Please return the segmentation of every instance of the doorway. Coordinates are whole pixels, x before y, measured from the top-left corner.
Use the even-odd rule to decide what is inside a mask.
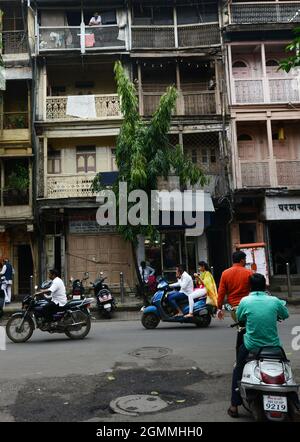
[[[30,293],[30,276],[33,275],[33,262],[32,258],[31,249],[29,245],[19,245],[18,248],[18,295],[25,295]]]

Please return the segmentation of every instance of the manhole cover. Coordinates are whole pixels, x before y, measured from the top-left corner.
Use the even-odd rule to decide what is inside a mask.
[[[144,395],[130,395],[126,396],[120,397],[110,402],[110,408],[116,413],[134,416],[138,416],[139,413],[148,413],[157,412],[167,407],[169,405],[160,398],[156,396]]]
[[[155,359],[162,358],[172,353],[172,350],[167,348],[161,347],[144,347],[137,349],[135,351],[128,353],[131,355],[137,357],[148,359]]]

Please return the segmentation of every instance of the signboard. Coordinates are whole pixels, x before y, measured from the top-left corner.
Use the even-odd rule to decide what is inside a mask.
[[[237,246],[237,249],[244,252],[246,255],[246,267],[253,270],[254,272],[259,273],[265,276],[267,285],[269,285],[269,278],[268,265],[266,253],[266,247],[265,243],[255,243],[251,244],[241,244]]]
[[[280,220],[300,220],[300,197],[265,197],[265,218],[267,221]]]
[[[115,226],[100,226],[96,221],[90,220],[70,220],[69,223],[69,233],[74,234],[85,234],[106,233],[116,233],[117,231]]]

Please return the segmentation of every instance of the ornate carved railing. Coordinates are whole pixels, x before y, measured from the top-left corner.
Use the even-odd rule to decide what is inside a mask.
[[[299,86],[299,81],[295,78],[288,78],[284,79],[283,78],[279,79],[269,79],[269,83],[270,97],[271,102],[296,102],[300,101]]]
[[[27,39],[27,33],[24,31],[2,31],[2,47],[3,53],[4,55],[11,54],[15,54],[26,53],[28,52]]]
[[[254,162],[244,161],[240,161],[241,173],[242,187],[270,187],[270,176],[269,163],[267,159],[266,161]]]
[[[299,82],[297,78],[261,78],[259,79],[234,79],[235,95],[234,104],[269,103],[282,102],[300,102],[300,93]]]
[[[48,175],[47,180],[47,191],[45,197],[51,199],[63,198],[92,197],[97,195],[91,191],[91,186],[95,175],[85,174],[87,175]]]
[[[104,95],[95,95],[96,119],[102,119],[121,118],[122,116],[120,108],[120,104],[119,97],[115,94],[108,94]],[[46,102],[46,120],[75,120],[79,118],[67,114],[67,107],[68,97],[58,96],[53,97],[47,97]]]
[[[268,2],[258,2],[236,3],[232,3],[230,6],[230,22],[233,24],[278,23],[300,23],[300,2],[291,2],[287,1],[281,2],[270,1]]]
[[[300,185],[300,161],[295,160],[293,161],[277,160],[276,164],[277,168],[278,184],[280,186],[295,186],[299,187]]]

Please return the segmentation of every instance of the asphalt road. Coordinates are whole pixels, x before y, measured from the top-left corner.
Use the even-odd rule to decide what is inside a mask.
[[[35,332],[31,340],[24,344],[15,344],[8,342],[6,351],[0,351],[0,421],[77,421],[122,422],[129,421],[178,422],[231,421],[226,412],[230,398],[230,385],[234,356],[235,330],[230,328],[231,319],[226,317],[225,321],[214,320],[208,329],[198,329],[192,325],[173,325],[164,323],[154,330],[145,330],[139,320],[94,322],[89,336],[83,341],[71,341],[63,335]],[[152,393],[169,403],[164,410],[151,414],[141,414],[136,417],[113,413],[109,407],[110,401],[121,396]],[[300,351],[293,351],[291,347],[293,327],[300,326],[300,314],[292,313],[288,321],[279,324],[280,335],[286,351],[291,361],[296,380],[300,381]],[[246,411],[242,411],[239,421],[247,421],[251,419]]]

